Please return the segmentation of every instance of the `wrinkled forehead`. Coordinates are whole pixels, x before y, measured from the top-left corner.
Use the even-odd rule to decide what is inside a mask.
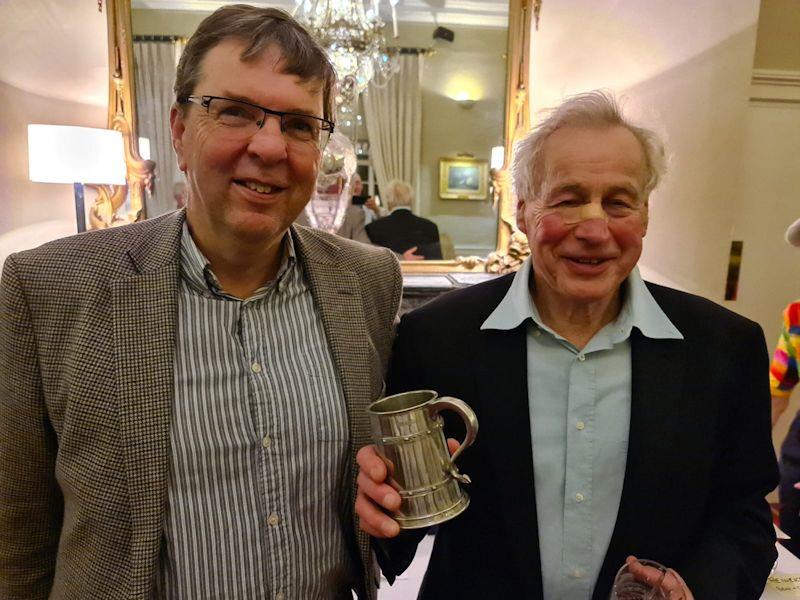
[[[542,148],[543,157],[540,163],[543,167],[537,177],[540,190],[551,189],[555,186],[567,185],[576,186],[632,186],[642,193],[646,179],[646,161],[644,151],[639,141],[630,130],[621,126],[609,127],[564,127],[553,132],[545,141]]]

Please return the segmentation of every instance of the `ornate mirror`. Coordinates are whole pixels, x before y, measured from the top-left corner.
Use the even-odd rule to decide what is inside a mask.
[[[403,2],[400,6],[399,38],[387,37],[387,44],[419,57],[421,104],[419,166],[415,186],[414,212],[437,223],[442,244],[443,260],[403,261],[403,273],[500,271],[514,264],[514,206],[507,173],[514,139],[528,128],[528,61],[531,20],[536,0],[489,1],[476,8],[451,7],[449,2],[409,2],[403,17]],[[181,182],[163,125],[160,132],[152,125],[153,115],[168,114],[172,82],[165,76],[159,87],[148,66],[174,61],[185,40],[208,12],[186,11],[187,3],[160,3],[157,10],[146,8],[146,2],[115,0],[108,5],[115,13],[112,30],[112,85],[117,91],[116,108],[124,115],[130,147],[130,169],[134,189],[129,202],[140,202],[148,218],[173,209],[181,200]],[[375,128],[368,123],[357,131],[354,117],[350,126],[340,121],[339,125],[355,142],[368,194],[380,193],[372,164],[375,160]],[[155,162],[156,176],[148,187],[148,168],[154,163],[139,158],[137,130],[143,155]],[[295,2],[270,2],[291,11]]]

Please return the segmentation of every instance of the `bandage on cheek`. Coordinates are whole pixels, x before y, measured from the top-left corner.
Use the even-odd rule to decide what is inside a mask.
[[[608,222],[609,218],[601,205],[594,203],[581,204],[583,205],[563,207],[559,207],[551,209],[554,213],[559,215],[564,223],[570,225],[577,224],[584,221],[598,219]]]

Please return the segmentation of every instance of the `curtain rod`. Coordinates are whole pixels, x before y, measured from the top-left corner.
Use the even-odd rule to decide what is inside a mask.
[[[185,42],[187,38],[182,36],[172,35],[133,35],[133,42]]]

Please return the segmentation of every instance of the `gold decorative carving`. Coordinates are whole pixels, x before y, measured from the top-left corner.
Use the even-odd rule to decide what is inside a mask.
[[[123,137],[127,174],[127,186],[93,186],[99,195],[89,212],[90,229],[105,228],[130,223],[144,218],[145,195],[151,191],[155,163],[142,159],[139,153],[135,110],[130,0],[104,0],[107,13],[109,61],[109,107],[108,128],[120,131]]]
[[[527,238],[521,231],[516,230],[512,233],[508,247],[503,251],[492,252],[486,259],[486,272],[493,273],[503,274],[515,271],[520,267],[522,263],[530,254],[530,250]]]

